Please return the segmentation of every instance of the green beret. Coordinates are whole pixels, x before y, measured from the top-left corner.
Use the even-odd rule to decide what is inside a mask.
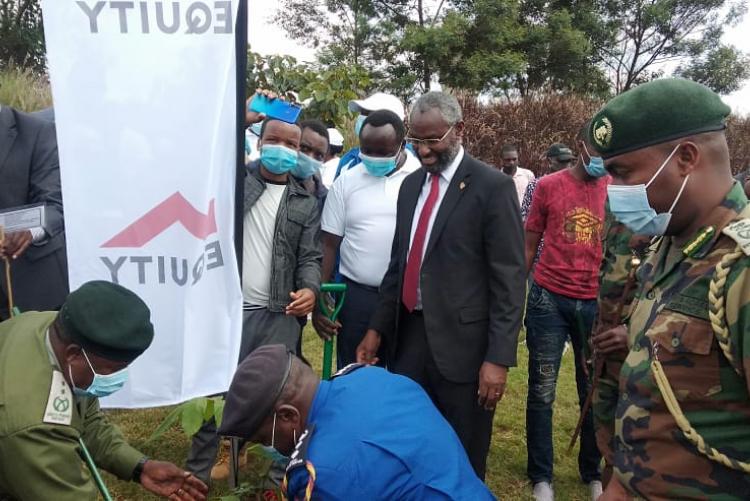
[[[666,78],[652,81],[638,86],[615,97],[596,113],[588,130],[589,142],[605,159],[629,152],[691,135],[720,130],[726,127],[726,119],[731,110],[718,95],[703,85],[684,79]]]
[[[104,281],[92,281],[84,284],[68,296],[59,313],[59,319],[65,335],[88,351],[109,360],[116,361],[131,362],[143,353],[151,344],[154,334],[153,326],[150,320],[150,309],[136,294],[122,286]]]

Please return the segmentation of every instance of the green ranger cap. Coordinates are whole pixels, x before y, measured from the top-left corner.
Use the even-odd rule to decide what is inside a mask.
[[[636,150],[696,134],[721,130],[726,127],[726,119],[731,111],[718,95],[705,86],[686,79],[666,78],[652,81],[638,86],[615,97],[596,113],[588,130],[589,142],[605,159]]]
[[[153,326],[150,320],[150,309],[136,294],[122,286],[104,281],[92,281],[84,284],[77,290],[69,294],[59,313],[59,318],[65,333],[72,341],[80,345],[86,350],[109,360],[116,361],[131,362],[143,353],[151,344],[154,334]]]

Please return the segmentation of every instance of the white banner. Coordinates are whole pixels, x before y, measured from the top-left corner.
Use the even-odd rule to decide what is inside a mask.
[[[241,328],[241,291],[233,242],[233,225],[236,160],[236,76],[234,26],[238,1],[147,1],[43,0],[43,15],[59,145],[71,290],[90,280],[103,279],[119,283],[138,293],[150,306],[155,330],[154,344],[131,366],[129,382],[123,390],[102,401],[103,406],[131,408],[165,405],[226,390],[237,365]]]

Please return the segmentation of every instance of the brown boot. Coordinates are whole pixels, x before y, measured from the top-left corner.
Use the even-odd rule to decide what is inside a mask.
[[[212,482],[225,481],[229,478],[230,472],[230,463],[229,458],[230,442],[227,440],[222,440],[216,462],[211,471],[210,476]],[[247,459],[245,455],[240,453],[239,456],[239,468],[243,467],[247,464]]]

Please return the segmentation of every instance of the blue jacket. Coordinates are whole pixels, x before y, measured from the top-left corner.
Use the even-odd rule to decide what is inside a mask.
[[[495,499],[485,485],[478,479],[456,434],[419,385],[408,378],[393,374],[381,368],[350,365],[331,380],[321,382],[313,402],[308,419],[308,429],[300,440],[287,470],[288,499],[303,498],[310,476],[310,468],[316,473],[312,499],[331,501],[340,500],[465,500],[478,501]]]

